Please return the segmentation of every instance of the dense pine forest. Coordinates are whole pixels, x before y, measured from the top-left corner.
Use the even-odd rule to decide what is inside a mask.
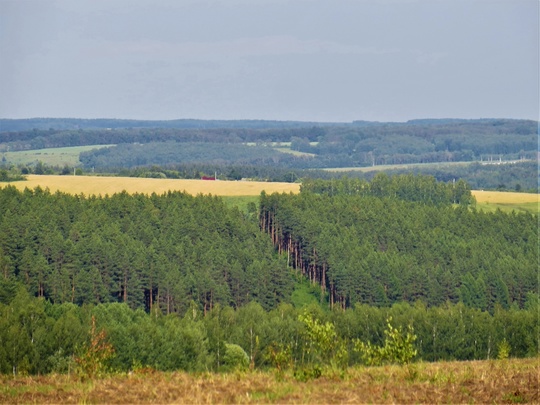
[[[537,290],[538,232],[536,217],[529,214],[512,214],[476,212],[468,206],[474,202],[467,185],[462,181],[446,184],[434,182],[434,178],[408,175],[391,177],[381,173],[370,183],[361,180],[321,181],[305,182],[300,195],[263,195],[261,202],[261,227],[268,233],[279,250],[286,253],[293,266],[324,291],[328,291],[330,307],[336,304],[344,308],[360,303],[382,306],[401,301],[413,302],[419,299],[430,306],[461,301],[470,306],[492,311],[497,304],[507,309],[512,303],[523,308],[527,294]]]
[[[155,304],[166,313],[185,311],[192,300],[207,310],[217,303],[237,307],[256,299],[268,310],[292,293],[292,280],[283,259],[276,255],[269,240],[258,231],[256,222],[248,220],[237,210],[227,209],[221,198],[208,196],[194,197],[185,193],[173,192],[159,196],[130,195],[124,193],[102,198],[55,194],[39,189],[20,192],[10,186],[0,190],[0,265],[5,279],[14,278],[24,283],[32,295],[45,298],[53,303],[96,304],[110,302],[124,302],[134,309],[151,310]]]
[[[165,370],[230,370],[240,366],[256,368],[313,367],[323,364],[370,364],[359,348],[382,345],[395,326],[395,335],[407,330],[414,331],[414,360],[479,359],[509,356],[530,356],[538,354],[538,216],[529,214],[476,211],[469,185],[463,181],[441,183],[429,176],[388,176],[380,173],[370,182],[361,179],[321,180],[305,181],[300,194],[261,194],[258,211],[254,205],[244,212],[226,206],[221,198],[172,192],[161,195],[72,196],[40,189],[20,191],[8,186],[0,189],[0,373],[67,372],[89,362],[88,355],[110,353],[103,361],[109,369],[123,371],[143,367]]]

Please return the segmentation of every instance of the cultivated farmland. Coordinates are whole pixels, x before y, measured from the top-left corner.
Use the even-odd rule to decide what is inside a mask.
[[[161,194],[170,190],[183,191],[193,195],[202,194],[209,194],[221,196],[252,196],[259,195],[264,189],[267,193],[280,192],[299,192],[300,184],[294,183],[286,183],[239,181],[217,181],[170,179],[133,178],[115,177],[81,176],[29,175],[26,181],[21,181],[9,183],[21,190],[28,188],[32,189],[38,186],[42,188],[48,188],[53,192],[59,191],[74,194],[97,195],[110,195],[121,192],[150,194],[154,193]]]
[[[487,211],[494,211],[498,209],[505,211],[517,210],[518,211],[527,211],[533,213],[540,213],[539,194],[529,193],[505,192],[475,190],[471,192],[477,201],[477,208]]]

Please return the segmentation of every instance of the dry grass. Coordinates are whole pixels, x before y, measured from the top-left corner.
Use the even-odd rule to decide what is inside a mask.
[[[212,403],[305,403],[309,404],[336,403],[539,403],[539,358],[496,361],[453,362],[439,363],[420,363],[407,367],[393,366],[349,369],[344,378],[327,376],[308,382],[298,382],[290,375],[278,377],[270,372],[258,372],[243,374],[198,374],[149,372],[131,375],[116,375],[105,378],[82,382],[75,376],[57,375],[34,377],[20,377],[0,376],[0,403],[187,403],[191,404]]]
[[[52,192],[60,191],[72,194],[101,195],[118,193],[124,190],[130,193],[140,193],[149,194],[154,193],[161,194],[170,190],[184,191],[192,195],[203,194],[209,194],[221,196],[248,196],[259,195],[264,189],[267,193],[280,192],[299,192],[300,185],[296,183],[286,183],[239,181],[214,181],[192,180],[164,179],[83,176],[33,175],[29,175],[26,181],[8,183],[22,190],[26,188],[32,189],[36,187],[49,188]]]

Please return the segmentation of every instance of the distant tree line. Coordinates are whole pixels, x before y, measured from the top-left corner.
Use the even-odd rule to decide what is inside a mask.
[[[505,191],[529,192],[538,193],[540,181],[538,167],[538,161],[528,161],[509,163],[483,163],[475,162],[468,165],[457,165],[449,167],[433,168],[412,167],[407,169],[397,169],[385,171],[390,175],[403,174],[408,173],[430,175],[443,182],[449,182],[455,179],[461,179],[467,182],[473,190],[486,189]],[[350,171],[346,176],[355,176]]]
[[[226,180],[250,179],[260,181],[283,182],[302,182],[307,179],[341,179],[345,177],[369,181],[379,173],[386,173],[390,175],[397,175],[410,173],[433,176],[437,181],[446,183],[461,179],[470,185],[472,189],[478,189],[538,193],[540,181],[537,161],[530,161],[496,164],[473,163],[460,165],[433,167],[421,167],[415,166],[399,169],[372,170],[364,172],[358,171],[328,171],[320,169],[305,169],[282,167],[271,164],[270,166],[240,163],[232,161],[226,163],[214,162],[205,163],[197,162],[160,165],[146,165],[129,168],[115,167],[97,167],[49,166],[39,161],[31,165],[17,165],[6,163],[0,163],[0,169],[4,172],[0,181],[10,181],[23,180],[26,174],[51,174],[70,175],[75,171],[77,175],[96,173],[113,176],[180,179],[199,179],[203,176],[217,174],[219,179]]]
[[[288,142],[294,136],[316,138],[322,131],[316,127],[301,128],[261,129],[239,128],[234,129],[224,128],[196,129],[137,128],[103,129],[89,130],[36,130],[13,132],[0,132],[0,152],[8,149],[12,151],[23,150],[74,146],[95,145],[126,144],[132,143],[145,144],[153,142],[186,142],[225,143],[253,143]]]
[[[118,119],[88,119],[66,118],[34,118],[30,119],[0,119],[0,132],[9,132],[41,130],[85,130],[89,129],[93,130],[100,129],[137,129],[141,128],[162,129],[220,129],[224,128],[229,129],[240,129],[245,128],[254,129],[291,128],[301,128],[317,126],[322,126],[341,125],[334,123],[306,122],[298,121],[254,120],[211,120],[189,119],[163,120],[140,120]]]
[[[416,120],[405,123],[384,123],[364,122],[324,124],[270,121],[204,121],[190,120],[164,121],[94,120],[37,120],[0,120],[0,151],[12,151],[67,146],[98,145],[117,145],[106,149],[98,149],[81,154],[81,170],[103,173],[119,173],[136,176],[192,178],[200,177],[196,167],[209,168],[211,172],[227,173],[227,179],[249,178],[274,181],[295,181],[299,178],[332,178],[344,176],[371,179],[375,173],[348,172],[339,174],[329,174],[313,169],[376,166],[392,164],[403,164],[466,161],[500,162],[500,164],[476,164],[461,167],[405,169],[409,172],[429,174],[442,182],[462,178],[474,188],[520,191],[538,191],[538,172],[536,168],[538,152],[537,122],[524,120]],[[38,164],[18,168],[20,174],[62,172],[66,168],[48,168]],[[279,152],[274,148],[285,142],[292,150],[309,153],[299,156]],[[4,162],[2,168],[7,170],[9,162]],[[12,168],[11,174],[17,174],[17,168]],[[509,164],[509,160],[525,162]],[[32,129],[26,128],[33,123]]]
[[[153,143],[160,142],[238,144],[252,143],[259,144],[282,142],[290,142],[293,149],[315,155],[301,159],[282,158],[274,163],[284,167],[307,168],[352,167],[392,164],[457,161],[470,161],[486,159],[536,159],[538,150],[537,131],[538,124],[534,121],[518,120],[481,120],[461,121],[426,122],[418,121],[401,124],[384,123],[367,125],[342,124],[310,125],[283,124],[279,125],[234,127],[130,128],[89,129],[67,130],[57,129],[43,130],[37,129],[12,132],[0,132],[0,151],[37,149],[70,146],[120,144],[141,144],[138,155],[145,154],[144,161],[148,164],[182,163],[182,155],[169,153],[166,162],[162,152],[158,153],[160,161],[153,160],[157,146]],[[126,164],[138,165],[136,161],[122,162],[124,150],[120,148],[108,152],[107,167],[119,167]],[[104,152],[88,152],[87,159],[92,154],[100,154]]]

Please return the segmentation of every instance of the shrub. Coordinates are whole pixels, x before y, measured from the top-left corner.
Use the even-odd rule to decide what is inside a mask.
[[[223,361],[224,369],[228,371],[235,370],[245,370],[249,365],[249,358],[246,352],[239,345],[226,343],[225,345],[226,349],[225,353],[223,357]]]
[[[385,336],[385,341],[383,346],[374,346],[369,342],[365,343],[357,339],[355,342],[355,350],[359,351],[367,365],[381,365],[387,363],[396,363],[402,365],[410,363],[417,353],[417,351],[414,347],[414,343],[417,338],[411,325],[408,326],[408,332],[404,333],[402,328],[394,328],[391,324],[392,317],[387,318],[387,328],[384,332]]]
[[[92,378],[101,376],[106,370],[106,364],[109,359],[113,357],[114,353],[114,349],[112,345],[106,341],[106,334],[104,330],[96,332],[95,317],[92,315],[92,325],[90,333],[90,342],[84,347],[80,356],[75,357],[75,360],[79,367],[80,373],[85,377]]]

